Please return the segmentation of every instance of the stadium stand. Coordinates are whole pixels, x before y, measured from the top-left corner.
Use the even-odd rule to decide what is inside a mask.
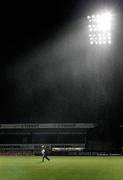
[[[44,144],[49,147],[50,152],[52,152],[52,154],[58,154],[59,152],[63,152],[63,154],[69,153],[69,154],[73,153],[75,154],[84,150],[85,148],[87,143],[87,139],[88,129],[92,129],[96,127],[96,124],[90,123],[36,123],[26,123],[22,124],[0,124],[0,153],[2,154],[6,153],[7,154],[11,153],[20,154],[39,154],[41,149],[41,145]]]

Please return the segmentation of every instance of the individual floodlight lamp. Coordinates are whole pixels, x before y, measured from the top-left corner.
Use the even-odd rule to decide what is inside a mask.
[[[90,16],[87,16],[88,24],[89,40],[91,45],[102,45],[111,44],[112,40],[112,36],[111,32],[112,28],[112,14],[109,12],[104,12],[102,13]]]

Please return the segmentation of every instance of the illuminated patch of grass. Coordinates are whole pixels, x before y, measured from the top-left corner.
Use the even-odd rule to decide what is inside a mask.
[[[123,157],[113,157],[109,156],[97,157],[82,157],[76,156],[62,157],[51,157],[51,161],[47,161],[46,159],[44,163],[41,162],[41,158],[38,156],[0,156],[0,180],[39,180],[43,179],[48,180],[97,180],[122,180],[123,178]]]

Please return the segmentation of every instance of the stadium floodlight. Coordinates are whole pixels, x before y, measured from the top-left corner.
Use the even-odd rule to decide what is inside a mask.
[[[112,36],[111,32],[112,26],[112,14],[109,12],[105,12],[98,14],[94,14],[91,16],[87,16],[88,24],[89,38],[91,46],[92,45],[102,45],[111,44],[112,42]]]

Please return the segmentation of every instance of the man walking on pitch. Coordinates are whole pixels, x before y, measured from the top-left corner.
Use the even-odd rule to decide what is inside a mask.
[[[49,161],[50,160],[47,155],[47,150],[45,146],[42,146],[42,152],[41,150],[42,156],[42,162],[44,162],[44,158],[45,158]]]

